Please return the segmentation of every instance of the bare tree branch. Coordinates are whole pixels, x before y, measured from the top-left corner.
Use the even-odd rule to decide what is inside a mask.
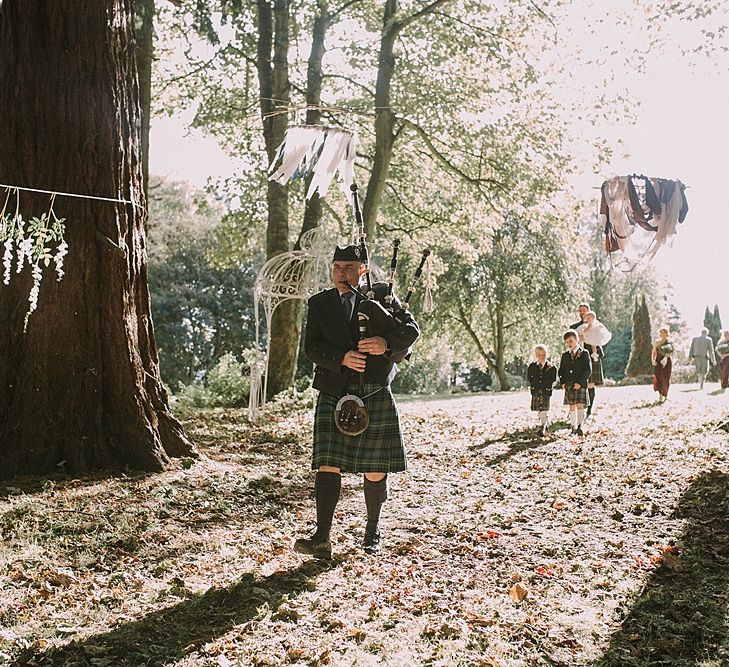
[[[335,79],[339,79],[344,80],[352,84],[365,91],[369,95],[374,98],[375,94],[373,90],[368,87],[360,82],[347,76],[338,74],[324,74],[323,78]]]
[[[438,7],[452,0],[434,0],[418,11],[406,17],[395,21],[398,26],[396,29],[398,32],[420,18],[435,11]]]
[[[454,164],[438,149],[435,146],[429,134],[418,124],[406,118],[400,118],[400,121],[416,131],[428,148],[432,156],[438,160],[446,169],[463,180],[478,187],[486,184],[493,185],[505,191],[506,191],[504,184],[494,178],[476,177],[471,176]]]

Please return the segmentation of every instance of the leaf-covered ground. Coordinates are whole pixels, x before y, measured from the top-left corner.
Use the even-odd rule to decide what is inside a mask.
[[[475,665],[488,666],[591,665],[595,667],[643,665],[729,666],[729,446],[726,433],[709,428],[729,407],[729,394],[708,393],[677,386],[665,407],[656,405],[649,387],[599,389],[598,408],[584,438],[574,438],[563,428],[544,440],[535,437],[526,393],[401,402],[401,410],[409,453],[410,472],[392,477],[383,519],[384,549],[375,557],[358,550],[365,520],[360,478],[346,475],[334,526],[335,559],[330,565],[308,561],[291,551],[293,540],[313,528],[312,475],[309,470],[311,414],[278,415],[252,427],[238,411],[207,411],[188,415],[185,424],[205,455],[199,462],[155,475],[0,484],[0,665]]]

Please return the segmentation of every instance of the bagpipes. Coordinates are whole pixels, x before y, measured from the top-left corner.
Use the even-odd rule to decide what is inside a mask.
[[[376,336],[386,337],[392,332],[402,326],[407,320],[411,300],[416,290],[430,252],[427,248],[423,250],[420,262],[411,281],[405,298],[401,303],[394,294],[394,289],[400,241],[396,238],[393,242],[393,251],[390,263],[390,272],[387,281],[373,283],[369,263],[369,257],[363,220],[359,202],[358,187],[354,182],[351,186],[355,219],[358,226],[358,241],[361,259],[365,265],[365,292],[346,282],[352,291],[362,298],[357,312],[359,339]],[[364,397],[349,393],[339,400],[335,409],[335,424],[338,430],[346,435],[355,436],[365,431],[369,424],[369,415],[363,401]],[[410,349],[392,353],[388,359],[394,363],[400,363],[410,356]],[[359,394],[364,394],[364,371],[359,376]]]

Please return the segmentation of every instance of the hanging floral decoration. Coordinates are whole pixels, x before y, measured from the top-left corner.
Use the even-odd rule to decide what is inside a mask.
[[[54,211],[55,193],[50,196],[49,210],[39,217],[31,217],[26,221],[19,212],[20,206],[19,192],[17,188],[7,188],[3,207],[0,211],[0,244],[2,248],[3,284],[9,285],[12,273],[20,274],[26,265],[30,266],[33,282],[28,298],[29,307],[24,320],[24,332],[30,317],[37,307],[44,268],[54,264],[57,282],[61,280],[64,274],[63,266],[68,247],[64,237],[65,231],[65,219],[57,217]],[[14,196],[15,202],[14,212],[8,210],[8,206]]]

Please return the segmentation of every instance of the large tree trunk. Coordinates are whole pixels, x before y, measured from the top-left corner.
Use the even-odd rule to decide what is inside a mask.
[[[402,30],[452,0],[433,0],[407,16],[401,14],[398,0],[385,0],[383,11],[383,25],[381,35],[374,105],[375,119],[375,154],[362,212],[366,235],[372,239],[377,227],[377,217],[387,182],[394,145],[399,133],[395,131],[396,115],[391,105],[392,81],[396,70],[395,43]]]
[[[307,125],[319,125],[322,119],[321,104],[321,95],[323,75],[322,64],[325,51],[325,37],[330,21],[330,17],[325,0],[319,0],[317,4],[319,9],[312,28],[312,44],[307,66],[307,77],[306,100],[307,107],[306,120]],[[301,235],[319,226],[322,216],[322,203],[317,191],[306,203],[303,223],[295,249],[300,249]],[[309,176],[304,184],[307,192],[313,176]]]
[[[507,376],[505,366],[505,334],[503,318],[503,312],[501,308],[497,306],[496,319],[495,354],[495,361],[494,365],[500,386],[500,391],[506,391],[510,390],[510,385]]]
[[[57,0],[49,1],[5,0],[0,5],[0,124],[0,182],[134,200],[139,206],[57,197],[55,212],[66,220],[68,249],[63,280],[57,283],[51,269],[45,269],[37,311],[31,316],[26,333],[22,332],[30,285],[29,270],[13,275],[9,286],[0,285],[0,451],[0,477],[55,471],[61,462],[73,473],[122,465],[144,470],[161,470],[170,456],[195,453],[170,411],[160,376],[149,303],[144,226],[146,217],[140,160],[140,115],[131,0]],[[20,193],[23,217],[39,215],[48,209],[48,197]]]
[[[290,103],[290,85],[288,73],[289,27],[289,0],[258,0],[258,24],[257,65],[259,80],[264,139],[269,163],[273,159],[276,149],[283,139],[288,123],[288,107]],[[298,314],[295,301],[289,300],[280,304],[274,312],[271,325],[270,354],[268,373],[268,395],[271,396],[291,386],[294,382],[301,326],[300,306]],[[267,181],[267,223],[266,252],[267,260],[289,250],[289,222],[288,187]]]
[[[134,6],[135,12],[136,50],[139,85],[139,96],[141,111],[141,141],[143,185],[145,199],[148,199],[149,166],[149,146],[151,111],[151,93],[152,71],[154,52],[154,30],[155,0],[135,0]]]
[[[398,0],[386,0],[383,12],[383,25],[378,62],[378,70],[375,93],[375,154],[371,173],[363,206],[363,219],[367,236],[372,238],[376,230],[377,214],[381,204],[387,180],[395,138],[394,133],[395,116],[391,106],[391,86],[395,68],[394,44],[401,26],[394,21],[398,11]]]

